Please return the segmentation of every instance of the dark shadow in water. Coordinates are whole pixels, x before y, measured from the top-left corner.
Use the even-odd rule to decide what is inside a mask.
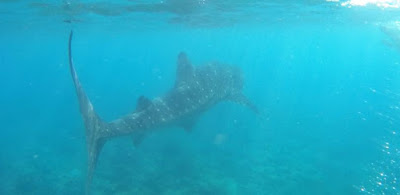
[[[387,23],[381,26],[380,27],[381,31],[387,35],[388,39],[383,40],[383,44],[391,48],[394,48],[400,51],[400,23],[392,22],[388,23]]]

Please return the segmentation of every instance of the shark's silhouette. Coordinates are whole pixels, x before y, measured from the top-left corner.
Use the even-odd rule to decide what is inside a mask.
[[[197,117],[202,113],[219,102],[227,100],[239,103],[248,107],[258,114],[257,108],[242,94],[243,82],[242,76],[240,70],[236,67],[213,63],[203,66],[192,66],[185,53],[181,52],[178,56],[176,75],[176,80],[173,88],[164,95],[151,100],[143,96],[138,97],[136,110],[130,114],[110,122],[105,122],[98,116],[85,92],[82,87],[75,70],[72,58],[71,44],[73,36],[72,30],[69,37],[69,62],[70,70],[75,87],[79,102],[80,109],[86,129],[86,138],[88,153],[88,167],[86,187],[86,193],[88,193],[90,184],[92,180],[94,171],[99,154],[106,141],[111,138],[120,136],[131,135],[134,145],[138,146],[148,132],[158,127],[173,126],[181,126],[187,131],[191,131]]]

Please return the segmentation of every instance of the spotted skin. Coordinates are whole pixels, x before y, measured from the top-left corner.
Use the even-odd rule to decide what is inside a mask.
[[[197,116],[217,103],[239,94],[242,88],[242,81],[239,69],[229,66],[213,63],[203,66],[195,67],[191,80],[182,82],[178,84],[163,96],[154,99],[148,107],[138,112],[135,112],[115,121],[111,122],[110,127],[114,130],[105,133],[104,137],[117,136],[124,134],[129,134],[138,130],[149,130],[165,126],[174,125],[178,125],[183,121]]]
[[[138,102],[137,109],[132,113],[108,123],[101,120],[96,113],[89,99],[85,93],[80,83],[73,64],[71,46],[73,32],[71,30],[69,41],[69,55],[70,69],[78,97],[81,113],[83,117],[86,129],[86,137],[88,152],[88,171],[86,189],[86,193],[89,194],[91,181],[99,154],[104,144],[108,139],[119,136],[132,135],[135,146],[138,146],[148,132],[161,127],[176,126],[182,127],[190,131],[194,124],[197,117],[214,105],[222,101],[229,100],[245,105],[257,112],[256,107],[242,94],[243,84],[243,78],[240,70],[236,67],[226,65],[218,63],[211,63],[201,66],[192,66],[185,53],[181,52],[178,56],[177,64],[176,81],[174,87],[168,91],[165,95],[150,100],[143,96],[139,97]]]

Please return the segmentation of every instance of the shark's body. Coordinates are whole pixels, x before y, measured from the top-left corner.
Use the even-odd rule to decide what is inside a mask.
[[[387,22],[389,23],[385,23],[380,26],[381,31],[385,33],[389,38],[390,39],[383,40],[383,43],[387,46],[400,50],[400,23],[398,22]]]
[[[163,96],[150,100],[143,96],[138,99],[136,111],[121,118],[108,123],[101,120],[96,113],[90,101],[86,95],[79,81],[73,64],[71,51],[72,31],[71,32],[69,42],[69,59],[71,72],[79,100],[80,108],[85,124],[88,150],[88,170],[87,193],[92,179],[94,170],[98,156],[105,142],[112,137],[131,135],[135,146],[138,146],[147,133],[156,128],[170,126],[182,126],[185,130],[190,131],[194,124],[196,119],[200,114],[219,102],[229,100],[245,105],[257,112],[256,107],[242,94],[243,82],[241,73],[238,68],[217,63],[213,63],[203,66],[192,66],[186,56],[183,52],[179,54],[177,64],[176,81],[174,87]]]

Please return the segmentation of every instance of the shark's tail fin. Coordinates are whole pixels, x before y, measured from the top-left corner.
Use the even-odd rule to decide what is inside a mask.
[[[88,194],[90,189],[90,185],[92,180],[95,167],[97,162],[98,156],[107,138],[104,135],[104,131],[107,131],[107,124],[100,119],[94,109],[90,101],[82,87],[80,83],[73,64],[71,48],[71,44],[73,36],[73,31],[70,32],[68,49],[69,55],[69,64],[70,70],[75,87],[79,102],[80,109],[84,122],[86,129],[86,138],[88,153],[88,167],[86,187],[86,194]]]

